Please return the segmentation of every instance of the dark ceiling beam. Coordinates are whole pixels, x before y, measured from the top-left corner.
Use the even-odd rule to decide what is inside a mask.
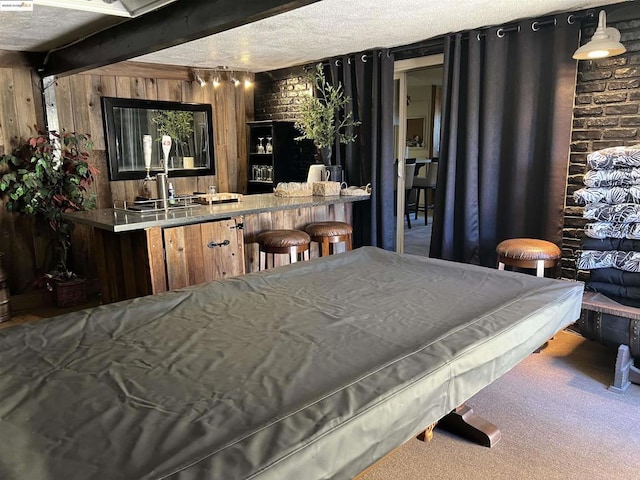
[[[69,75],[126,60],[198,39],[279,14],[320,1],[318,0],[179,0],[160,9],[124,22],[69,45],[49,52],[41,57],[37,64],[33,65],[42,77],[54,75]]]

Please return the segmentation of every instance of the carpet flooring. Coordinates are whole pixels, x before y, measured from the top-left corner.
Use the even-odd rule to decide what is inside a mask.
[[[358,480],[418,480],[431,479],[472,480],[533,479],[558,480],[611,479],[640,480],[640,386],[632,385],[624,395],[606,390],[613,378],[615,351],[570,331],[562,331],[540,353],[531,355],[505,375],[470,399],[466,405],[501,429],[502,439],[492,448],[482,447],[436,429],[433,441],[425,443],[413,438],[358,476]]]
[[[405,219],[404,240],[404,252],[410,254],[429,257],[429,250],[431,239],[433,221],[432,216],[432,211],[429,212],[428,222],[425,224],[424,212],[420,212],[417,221],[412,213],[411,220],[412,228],[409,230]]]

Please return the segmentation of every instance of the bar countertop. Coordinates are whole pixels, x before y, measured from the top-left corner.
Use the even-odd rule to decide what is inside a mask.
[[[296,197],[278,197],[273,194],[267,194],[244,195],[240,201],[209,205],[198,205],[183,209],[169,210],[168,212],[143,214],[113,209],[104,209],[84,211],[63,214],[64,218],[79,224],[84,224],[116,233],[133,231],[156,227],[170,227],[198,223],[251,214],[316,206],[368,200],[371,196],[318,196]]]

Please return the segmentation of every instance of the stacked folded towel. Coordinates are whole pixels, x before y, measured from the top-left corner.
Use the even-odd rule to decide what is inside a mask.
[[[627,147],[614,147],[591,153],[587,158],[587,164],[590,169],[585,175],[584,180],[585,187],[574,193],[574,198],[577,203],[585,206],[583,217],[593,221],[585,226],[586,237],[582,239],[582,250],[578,259],[578,268],[590,271],[590,279],[586,285],[587,289],[601,293],[625,305],[640,307],[640,145]]]

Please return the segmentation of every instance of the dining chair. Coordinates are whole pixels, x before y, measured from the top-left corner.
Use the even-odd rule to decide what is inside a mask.
[[[415,177],[414,173],[416,168],[415,159],[407,159],[405,165],[405,208],[404,206],[405,216],[409,229],[411,229],[411,224],[410,217],[411,209],[414,208],[414,204],[411,201],[411,194],[412,194]],[[396,192],[397,190],[397,177],[396,179]],[[407,163],[412,160],[413,160],[413,163]]]
[[[425,206],[425,226],[428,221],[428,216],[427,214],[429,209],[433,208],[438,171],[438,162],[432,162],[426,165],[427,170],[425,177],[416,177],[413,182],[413,188],[416,193],[415,197],[416,197],[415,203],[413,206],[416,220],[418,218],[419,206],[421,194],[424,190],[425,194],[424,198]]]

